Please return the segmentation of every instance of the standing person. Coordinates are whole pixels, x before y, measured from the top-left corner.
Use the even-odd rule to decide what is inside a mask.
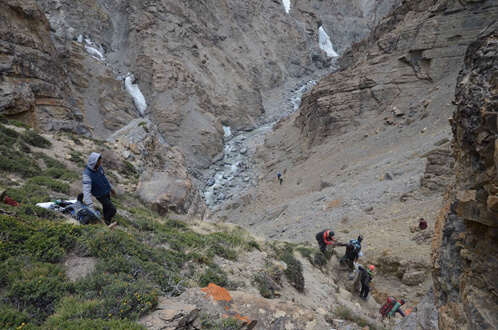
[[[428,225],[425,219],[424,218],[420,218],[419,223],[419,229],[422,230],[427,229]]]
[[[277,179],[279,180],[280,184],[281,185],[283,181],[282,174],[280,173],[277,174]]]
[[[87,206],[94,209],[94,205],[91,196],[92,194],[102,205],[103,209],[104,221],[109,225],[117,210],[113,204],[110,197],[110,192],[115,196],[115,192],[105,175],[103,167],[101,166],[102,162],[102,157],[99,153],[93,152],[89,157],[87,165],[83,173],[83,188],[84,200]]]
[[[359,272],[360,282],[362,287],[359,296],[366,301],[370,290],[370,282],[372,281],[373,273],[375,270],[375,266],[370,264],[368,268],[366,268],[361,265],[358,266]]]
[[[325,230],[316,234],[316,239],[320,247],[321,252],[325,255],[326,246],[329,245],[333,245],[335,240],[333,237],[335,232],[331,231]]]

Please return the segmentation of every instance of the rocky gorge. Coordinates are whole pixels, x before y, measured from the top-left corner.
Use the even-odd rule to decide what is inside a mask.
[[[318,274],[305,270],[306,289],[303,294],[284,286],[280,292],[282,303],[257,297],[257,292],[233,293],[231,307],[247,316],[252,310],[243,307],[254,303],[268,313],[258,325],[276,329],[286,324],[278,321],[280,313],[298,315],[292,326],[305,329],[325,324],[328,307],[340,302],[371,319],[378,317],[378,306],[387,295],[404,296],[415,310],[396,327],[419,329],[492,328],[496,322],[496,150],[496,25],[490,25],[498,16],[498,4],[492,0],[291,1],[289,12],[281,1],[125,1],[1,0],[0,5],[0,107],[0,115],[25,122],[47,134],[66,132],[106,141],[113,150],[100,150],[114,159],[124,159],[140,174],[137,181],[120,189],[137,195],[152,211],[188,222],[199,220],[240,225],[262,239],[287,241],[315,247],[314,233],[333,228],[339,241],[365,235],[362,262],[377,265],[373,301],[355,302],[352,287],[333,261]],[[142,321],[148,328],[180,328],[192,323],[201,308],[198,290],[193,289],[178,298],[160,302],[159,317]],[[331,58],[319,47],[318,27],[325,28],[339,56]],[[230,174],[214,175],[226,165],[248,168],[238,181],[229,181]],[[310,81],[316,81],[303,96],[297,110],[290,101],[296,90]],[[239,141],[226,150],[226,128],[241,139],[256,132],[243,147]],[[425,233],[409,231],[419,217],[427,218],[430,229]],[[230,163],[222,158],[232,151],[247,155],[243,163]],[[127,80],[142,92],[146,106],[127,90]],[[216,188],[216,207],[206,201],[205,189]],[[226,262],[236,277],[251,270]],[[256,265],[265,257],[256,253],[248,257]],[[271,123],[271,129],[260,135],[256,128]],[[278,172],[283,173],[282,185],[275,179]],[[336,320],[334,327],[348,328]],[[233,185],[231,193],[223,187]]]

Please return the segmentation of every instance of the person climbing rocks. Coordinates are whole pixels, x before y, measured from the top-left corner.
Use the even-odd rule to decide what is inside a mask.
[[[346,246],[346,251],[344,256],[339,261],[341,265],[347,265],[348,267],[349,272],[352,273],[355,268],[354,263],[357,262],[359,256],[361,251],[361,243],[363,239],[363,235],[361,235],[355,240],[353,239],[348,242],[350,243],[345,244],[341,243],[336,245],[345,246]]]
[[[283,174],[279,173],[277,174],[277,178],[280,183],[280,185],[281,185],[283,181],[282,175]]]
[[[363,239],[363,236],[361,235],[360,234],[356,240],[352,239],[349,243],[354,244],[357,246],[358,252],[358,253],[361,252],[361,243]]]
[[[83,187],[84,201],[86,205],[94,210],[94,205],[91,196],[92,195],[102,204],[103,210],[104,220],[107,225],[110,225],[113,218],[117,211],[111,200],[110,194],[115,195],[115,191],[105,175],[102,163],[102,155],[93,151],[89,157],[87,165],[83,173]]]
[[[370,289],[370,284],[372,280],[373,274],[375,270],[375,266],[373,265],[369,265],[367,269],[361,265],[358,266],[359,272],[358,276],[360,277],[361,288],[360,295],[359,295],[361,299],[367,300]]]
[[[405,317],[405,315],[403,311],[402,311],[400,307],[405,304],[405,303],[404,299],[400,299],[400,300],[396,302],[396,303],[390,311],[388,315],[389,317],[394,316],[395,316],[395,313],[399,313],[402,317]]]
[[[419,221],[419,229],[422,230],[427,229],[428,225],[425,219],[424,218],[420,218]]]
[[[327,245],[334,245],[335,243],[334,244],[335,239],[333,238],[334,234],[334,232],[330,230],[325,230],[316,234],[316,239],[320,247],[320,250],[324,255],[326,250]]]

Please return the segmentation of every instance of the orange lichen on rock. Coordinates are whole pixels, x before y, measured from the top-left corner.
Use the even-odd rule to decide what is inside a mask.
[[[210,283],[206,288],[202,288],[201,290],[206,293],[207,296],[212,296],[215,301],[226,301],[228,302],[232,300],[232,299],[228,291],[229,290],[227,290],[212,283]]]
[[[245,316],[243,317],[239,314],[237,312],[236,317],[236,319],[237,317],[240,321],[250,323],[250,321],[249,317]]]

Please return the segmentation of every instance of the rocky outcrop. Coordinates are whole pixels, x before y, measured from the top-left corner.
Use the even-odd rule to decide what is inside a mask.
[[[171,212],[179,214],[188,214],[194,217],[203,217],[207,209],[205,204],[200,195],[198,190],[188,174],[183,153],[178,147],[172,147],[167,144],[159,133],[157,126],[148,119],[148,118],[133,120],[127,125],[110,136],[107,141],[114,143],[114,149],[133,169],[140,176],[138,186],[134,186],[138,194],[145,204],[161,215]]]
[[[404,1],[391,15],[382,20],[367,39],[352,46],[339,61],[340,71],[330,75],[320,81],[303,99],[295,124],[301,131],[301,139],[305,147],[312,147],[328,141],[328,137],[340,135],[357,126],[364,120],[378,114],[388,116],[392,105],[398,107],[400,112],[406,114],[402,125],[407,126],[417,119],[426,117],[430,113],[442,113],[444,104],[450,106],[449,92],[456,81],[456,69],[461,66],[466,48],[483,28],[498,14],[498,10],[493,1],[446,1]]]
[[[49,19],[55,47],[75,85],[75,100],[80,108],[84,108],[86,117],[96,136],[103,137],[126,124],[137,113],[130,110],[131,98],[124,94],[119,82],[114,79],[110,67],[118,77],[132,72],[147,102],[147,111],[158,125],[159,130],[169,144],[183,149],[190,167],[203,169],[209,166],[212,159],[222,152],[223,125],[239,130],[253,129],[264,112],[263,99],[267,90],[281,86],[289,80],[311,74],[318,69],[328,68],[331,60],[318,46],[318,26],[324,26],[338,49],[344,50],[354,41],[360,40],[370,31],[370,27],[393,8],[400,0],[353,1],[345,6],[322,1],[298,2],[291,5],[291,11],[287,14],[281,1],[252,1],[246,4],[235,1],[199,1],[194,4],[174,1],[146,2],[133,0],[100,2],[95,0],[66,2],[39,0]],[[83,45],[74,41],[81,35],[102,46],[104,59],[95,59],[81,51]]]
[[[317,322],[314,312],[294,303],[277,299],[268,299],[238,291],[229,291],[214,284],[209,284],[207,288],[189,290],[177,298],[161,299],[157,310],[148,316],[142,318],[139,322],[148,328],[155,329],[203,329],[200,315],[204,316],[204,321],[213,320],[217,321],[230,318],[236,319],[244,326],[240,329],[252,329],[256,327],[260,329],[315,329]]]
[[[497,117],[498,81],[498,27],[496,23],[484,31],[468,48],[465,57],[465,64],[460,72],[455,95],[458,107],[452,119],[454,137],[452,144],[455,157],[455,175],[447,195],[446,204],[436,225],[435,236],[433,243],[433,274],[435,289],[436,305],[439,311],[439,327],[446,329],[464,328],[487,329],[495,327],[498,322],[497,286],[496,275],[498,271],[498,263],[496,257],[498,250],[498,210],[496,206],[498,181]]]
[[[449,180],[453,174],[454,159],[449,147],[435,149],[427,158],[427,162],[424,175],[421,179],[421,190],[425,193],[430,194],[435,191],[442,192],[446,190]]]
[[[435,306],[435,301],[433,289],[431,288],[427,293],[421,300],[419,304],[415,307],[409,315],[402,319],[402,321],[396,325],[395,330],[411,329],[416,330],[435,330],[439,329],[438,324],[438,312]]]
[[[0,2],[0,19],[2,23],[0,27],[0,113],[8,118],[22,120],[33,126],[48,130],[56,129],[70,131],[89,136],[89,127],[83,124],[83,117],[82,108],[72,98],[72,92],[70,84],[50,35],[50,25],[44,13],[34,0],[24,1],[10,0]],[[65,120],[65,125],[57,125],[56,121],[61,119]]]

